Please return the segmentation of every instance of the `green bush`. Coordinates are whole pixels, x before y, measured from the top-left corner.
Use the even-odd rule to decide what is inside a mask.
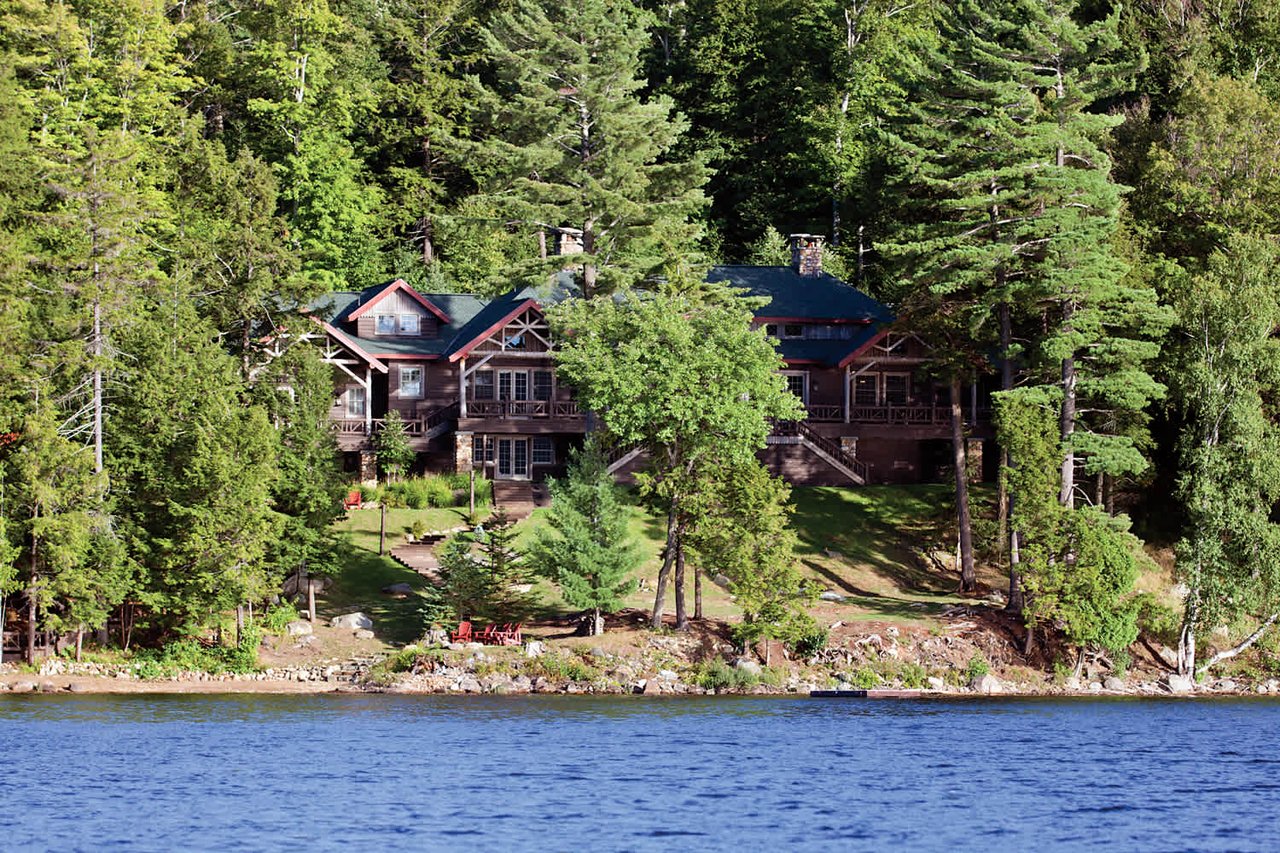
[[[284,634],[287,624],[300,618],[298,611],[292,603],[282,602],[268,608],[261,618],[262,629],[271,634]]]
[[[144,649],[135,654],[134,660],[138,665],[136,672],[140,678],[149,679],[165,677],[185,672],[203,672],[212,674],[233,673],[241,674],[257,671],[257,653],[262,634],[255,626],[245,626],[239,646],[215,646],[207,647],[192,639],[176,641],[158,649]]]
[[[1145,592],[1135,597],[1134,602],[1137,609],[1137,623],[1140,633],[1167,646],[1177,647],[1181,626],[1181,614],[1159,601],[1153,593]]]
[[[913,689],[923,688],[927,682],[927,671],[922,665],[912,662],[905,662],[898,668],[897,677],[904,688]]]
[[[793,650],[797,656],[804,658],[810,658],[826,648],[829,638],[829,633],[826,628],[816,627],[801,635],[794,643]]]
[[[981,677],[990,673],[991,669],[989,663],[981,653],[975,652],[968,662],[965,672],[967,677],[970,681]]]
[[[855,671],[850,677],[850,682],[856,689],[871,689],[877,686],[881,683],[881,679],[874,669],[864,666]]]

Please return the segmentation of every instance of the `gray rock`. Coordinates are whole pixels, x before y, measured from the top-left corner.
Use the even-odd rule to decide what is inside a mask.
[[[1090,681],[1088,688],[1091,693],[1099,693],[1102,691],[1103,687],[1102,683],[1097,681]]]
[[[639,679],[632,684],[632,692],[636,694],[644,694],[649,683],[649,680],[645,679]]]
[[[482,688],[479,682],[474,676],[468,675],[464,675],[457,683],[457,689],[462,692],[467,693],[478,693],[482,692]]]
[[[754,661],[746,658],[740,658],[735,662],[735,667],[738,671],[750,674],[759,677],[762,673],[762,667]]]
[[[1226,679],[1222,679],[1217,682],[1216,688],[1221,691],[1234,692],[1237,688],[1237,683],[1233,680],[1228,678]]]
[[[900,637],[900,629],[893,625],[887,627],[885,632],[887,636],[894,638]]]
[[[59,688],[56,684],[50,681],[44,681],[39,686],[39,691],[43,693],[50,693],[57,692]]]
[[[372,630],[364,629],[358,629],[353,632],[354,637],[358,639],[372,639],[376,636]]]
[[[1194,682],[1191,678],[1174,673],[1170,673],[1166,678],[1165,682],[1165,686],[1172,694],[1184,694],[1194,692],[1195,688]]]
[[[659,671],[658,676],[661,679],[667,681],[676,681],[679,677],[677,673],[671,670],[665,669]]]
[[[999,680],[992,674],[988,673],[973,679],[970,685],[971,689],[976,692],[985,695],[991,695],[1003,693],[1003,686]]]
[[[80,693],[89,692],[89,687],[82,683],[78,682],[74,682],[68,685],[68,691],[75,693]]]
[[[592,647],[589,652],[590,656],[597,659],[604,659],[609,657],[609,653],[601,647]]]
[[[286,634],[289,636],[300,636],[311,635],[313,632],[313,626],[309,621],[303,620],[294,620],[286,624]]]
[[[1069,690],[1074,691],[1078,691],[1082,690],[1084,686],[1080,679],[1074,675],[1066,679],[1064,686]]]
[[[945,690],[946,686],[945,682],[941,677],[931,676],[926,679],[929,689],[937,691],[941,691]]]
[[[530,659],[539,657],[545,653],[545,644],[541,641],[531,640],[525,643],[525,656]]]
[[[11,688],[12,692],[21,693],[27,693],[36,691],[38,689],[38,685],[34,682],[30,681],[19,681],[11,683]]]
[[[380,592],[389,595],[407,595],[413,593],[413,588],[408,582],[399,582],[383,587]]]
[[[1109,676],[1103,683],[1104,688],[1110,691],[1123,691],[1126,687],[1125,682],[1121,679],[1115,676]]]
[[[727,589],[731,586],[731,580],[726,576],[722,574],[716,574],[711,577],[713,583],[722,588]]]
[[[512,681],[511,685],[513,692],[522,693],[527,693],[531,691],[532,687],[532,682],[530,678],[524,675],[517,675]]]
[[[820,600],[832,602],[840,602],[844,601],[844,596],[833,591],[825,591],[819,595]]]
[[[338,628],[357,629],[370,629],[374,626],[372,620],[367,616],[359,611],[355,613],[347,614],[333,618],[330,623],[332,627]]]

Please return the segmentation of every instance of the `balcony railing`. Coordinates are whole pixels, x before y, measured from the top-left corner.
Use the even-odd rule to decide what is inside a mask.
[[[849,423],[918,426],[948,426],[952,420],[950,406],[938,406],[914,403],[895,405],[852,405],[849,410]],[[845,420],[843,407],[838,405],[811,405],[806,407],[809,422],[841,422]],[[977,422],[984,422],[990,419],[989,409],[978,409]],[[973,419],[973,411],[967,405],[962,411],[967,422]]]
[[[480,400],[467,402],[467,418],[580,418],[584,415],[576,401],[546,400]]]
[[[458,417],[458,404],[452,403],[416,417],[402,419],[406,435],[411,438],[420,438],[429,437],[427,433],[441,425]],[[385,423],[385,419],[378,418],[367,421],[362,418],[345,418],[332,421],[339,437],[369,436],[380,431]]]

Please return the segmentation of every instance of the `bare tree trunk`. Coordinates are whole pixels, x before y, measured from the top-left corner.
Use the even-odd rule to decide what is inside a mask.
[[[598,275],[595,259],[595,242],[594,223],[589,221],[584,224],[583,235],[583,250],[585,257],[583,265],[583,297],[588,298],[595,295]]]
[[[1207,672],[1212,666],[1222,661],[1233,658],[1253,645],[1269,630],[1280,617],[1280,611],[1272,614],[1269,618],[1241,643],[1231,649],[1217,653],[1195,670],[1199,673]]]
[[[997,537],[998,547],[1002,552],[1006,540],[1011,509],[1007,480],[1002,472],[1013,464],[1007,451],[1001,447],[1001,474],[997,480]],[[1010,306],[1003,302],[999,307],[1000,361],[1001,377],[1001,391],[1007,391],[1013,388],[1012,365],[1009,355],[1012,339],[1011,316]]]
[[[683,531],[679,530],[677,537],[677,550],[675,560],[675,576],[674,581],[675,589],[676,630],[687,630],[688,624],[685,596],[685,554],[683,548]]]
[[[699,565],[694,565],[694,619],[701,620],[704,618],[703,613],[703,602],[702,587],[703,571]]]
[[[316,621],[316,611],[315,588],[308,570],[306,575],[307,593],[307,604],[308,620],[313,623]]]
[[[1060,502],[1062,506],[1069,508],[1074,507],[1074,480],[1075,458],[1071,444],[1075,427],[1076,413],[1076,390],[1077,378],[1074,358],[1069,357],[1062,360],[1062,385],[1064,394],[1061,412],[1061,435],[1063,456],[1061,466],[1061,481]]]
[[[81,662],[82,656],[84,625],[79,624],[75,636],[75,660],[77,663]]]
[[[95,472],[101,474],[104,468],[103,451],[103,380],[101,364],[103,348],[100,298],[95,298],[93,304],[93,334],[91,348],[93,359],[92,379],[93,387],[93,431]],[[97,263],[95,262],[95,279],[97,276]]]
[[[953,457],[955,472],[955,492],[959,533],[961,591],[972,592],[977,587],[972,542],[971,521],[968,496],[968,480],[964,439],[961,383],[958,376],[952,376],[950,385]]]
[[[1178,670],[1181,675],[1191,677],[1195,673],[1196,644],[1195,631],[1198,612],[1198,608],[1193,600],[1188,600],[1179,639],[1178,660]]]
[[[668,513],[667,526],[667,536],[662,565],[655,584],[655,598],[651,623],[653,629],[661,629],[666,588],[674,562],[676,553],[676,505],[674,501]]]

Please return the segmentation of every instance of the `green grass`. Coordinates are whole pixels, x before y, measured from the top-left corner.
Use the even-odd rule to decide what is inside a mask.
[[[814,581],[847,597],[842,603],[823,603],[823,607],[845,621],[882,620],[929,625],[944,607],[963,600],[954,595],[957,579],[929,564],[920,554],[929,548],[946,548],[951,529],[947,485],[793,488],[796,511],[793,517],[799,541],[798,556]],[[322,602],[325,616],[360,608],[374,620],[377,636],[396,645],[412,641],[421,635],[419,595],[398,601],[380,593],[381,587],[403,581],[420,590],[427,581],[388,558],[377,556],[379,510],[355,510],[340,525],[351,534],[355,556]],[[633,504],[628,526],[641,543],[644,560],[637,574],[648,582],[645,589],[628,596],[626,607],[651,608],[665,533],[665,520]],[[459,509],[387,510],[387,549],[404,542],[404,533],[417,520],[432,531],[465,525],[465,513]],[[711,618],[735,618],[740,614],[726,591],[704,578],[704,612]],[[542,600],[541,617],[555,616],[570,611],[553,584],[540,580],[537,588]],[[519,523],[517,545],[527,545],[535,530],[546,525],[547,509],[541,508]],[[692,609],[692,567],[688,568],[688,606]],[[673,589],[667,592],[667,608],[674,608]]]

